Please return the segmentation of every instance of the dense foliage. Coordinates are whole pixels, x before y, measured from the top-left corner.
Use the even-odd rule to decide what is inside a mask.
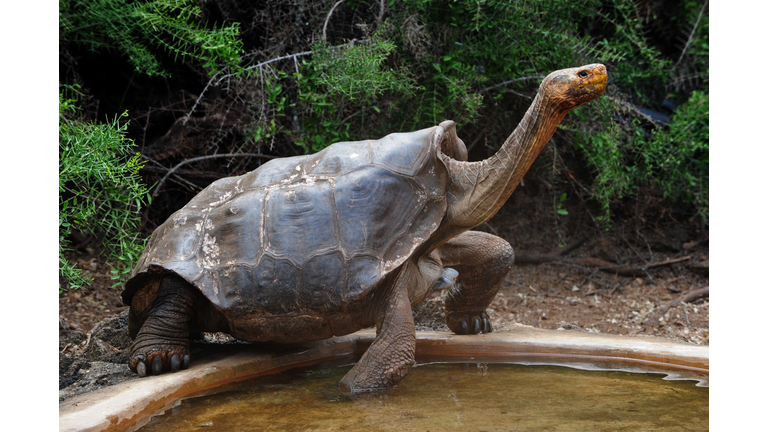
[[[83,111],[92,118],[120,115],[126,107],[131,123],[121,130],[135,141],[149,162],[141,172],[147,182],[157,181],[171,167],[189,158],[218,154],[243,154],[229,158],[202,159],[174,172],[146,214],[145,234],[213,179],[254,170],[264,159],[246,156],[263,153],[282,157],[316,151],[338,141],[377,138],[391,132],[430,127],[445,119],[454,119],[473,159],[483,158],[498,148],[530,104],[541,78],[553,70],[596,62],[607,64],[611,80],[605,97],[570,114],[531,171],[552,186],[549,195],[555,220],[571,217],[564,206],[576,195],[604,229],[623,206],[641,196],[655,196],[683,215],[698,215],[702,227],[708,223],[708,1],[560,0],[497,1],[437,0],[315,2],[303,1],[248,2],[235,0],[213,2],[112,0],[95,3],[61,0],[62,82],[80,84],[84,90]]]
[[[60,40],[86,46],[90,51],[115,50],[125,55],[137,72],[153,76],[169,76],[158,57],[159,50],[174,61],[193,60],[203,62],[203,66],[215,73],[221,67],[238,66],[242,52],[241,43],[236,37],[238,33],[238,25],[205,28],[198,20],[200,9],[196,2],[189,0],[157,0],[142,2],[123,0],[104,0],[97,2],[78,0],[60,0]]]
[[[139,233],[140,223],[139,210],[148,199],[147,189],[138,173],[144,163],[140,161],[138,155],[133,155],[133,142],[125,136],[126,124],[119,121],[125,114],[106,123],[85,122],[78,119],[73,99],[65,98],[63,91],[59,97],[59,253],[60,273],[68,282],[70,288],[78,288],[89,282],[75,266],[67,260],[63,253],[68,243],[67,237],[73,230],[99,233],[110,257],[122,265],[116,265],[115,272],[128,270],[138,258],[145,243]]]

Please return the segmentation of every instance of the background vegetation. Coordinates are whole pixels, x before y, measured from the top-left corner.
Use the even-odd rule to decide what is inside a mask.
[[[545,186],[530,198],[548,211],[545,223],[555,229],[559,243],[586,223],[599,231],[653,224],[663,231],[680,226],[699,235],[708,229],[708,1],[627,0],[429,1],[170,1],[105,0],[98,3],[60,0],[60,12],[60,231],[62,288],[82,286],[63,249],[69,240],[101,242],[115,263],[116,277],[129,269],[148,233],[215,178],[246,173],[265,161],[258,155],[287,156],[315,152],[334,142],[382,137],[386,133],[430,127],[445,119],[454,119],[474,161],[495,152],[526,111],[542,77],[553,70],[596,62],[606,63],[611,80],[605,97],[570,114],[526,177],[526,187]],[[168,174],[170,169],[192,158],[199,158]],[[73,85],[79,86],[77,99],[69,94]],[[154,185],[151,206],[146,185]],[[78,167],[81,178],[69,174]]]

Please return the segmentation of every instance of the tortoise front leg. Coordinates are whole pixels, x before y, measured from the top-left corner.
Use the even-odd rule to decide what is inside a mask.
[[[374,307],[377,330],[377,335],[374,341],[358,362],[342,379],[339,383],[340,388],[346,395],[362,392],[390,388],[396,386],[408,372],[415,361],[415,347],[416,343],[415,328],[409,299],[407,282],[412,279],[408,276],[409,271],[413,271],[414,267],[406,265],[381,301],[377,301]]]
[[[444,266],[456,269],[459,273],[458,282],[446,297],[445,307],[446,323],[453,332],[459,334],[472,334],[487,333],[492,331],[490,320],[486,310],[499,290],[514,261],[514,252],[508,242],[501,238],[487,233],[476,231],[466,231],[438,248],[437,253]]]
[[[132,346],[129,364],[130,369],[142,377],[150,374],[157,375],[164,371],[174,372],[182,368],[188,368],[190,361],[190,325],[194,315],[196,299],[192,287],[179,277],[167,277],[161,281],[157,296],[152,305],[145,321],[141,326]]]

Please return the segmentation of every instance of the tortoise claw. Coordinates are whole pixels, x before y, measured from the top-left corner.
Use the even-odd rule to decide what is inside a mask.
[[[488,312],[483,312],[482,321],[483,319],[483,333],[489,333],[493,331],[491,323],[490,318],[487,313]]]
[[[137,368],[137,372],[139,377],[146,377],[147,375],[147,371],[146,364],[141,360],[140,359],[136,367]]]
[[[175,372],[179,370],[181,365],[181,362],[178,354],[173,354],[170,361],[171,365],[171,372]]]
[[[456,333],[464,335],[467,334],[468,334],[468,326],[466,321],[465,320],[461,320],[459,324],[459,331]]]
[[[190,365],[190,356],[187,354],[186,353],[183,357],[182,366],[183,369],[188,369]]]
[[[156,355],[152,360],[152,374],[154,375],[158,375],[162,373],[163,366],[163,362],[161,357],[160,355]]]
[[[478,334],[482,333],[483,327],[481,327],[481,321],[479,317],[475,317],[472,319],[473,325],[473,329],[472,333],[474,334]]]

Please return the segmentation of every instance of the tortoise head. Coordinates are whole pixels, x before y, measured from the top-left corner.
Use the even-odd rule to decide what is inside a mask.
[[[584,66],[560,70],[552,72],[542,81],[540,90],[548,100],[556,106],[558,110],[568,111],[592,101],[604,93],[608,77],[606,67],[601,64],[592,64]]]
[[[601,64],[592,64],[574,68],[560,70],[550,73],[542,82],[536,97],[518,126],[507,139],[496,154],[485,160],[477,162],[453,159],[448,160],[447,167],[451,177],[449,195],[453,200],[449,205],[446,225],[463,229],[469,229],[489,220],[497,212],[512,193],[567,113],[577,107],[588,103],[604,93],[608,77],[605,66]]]

